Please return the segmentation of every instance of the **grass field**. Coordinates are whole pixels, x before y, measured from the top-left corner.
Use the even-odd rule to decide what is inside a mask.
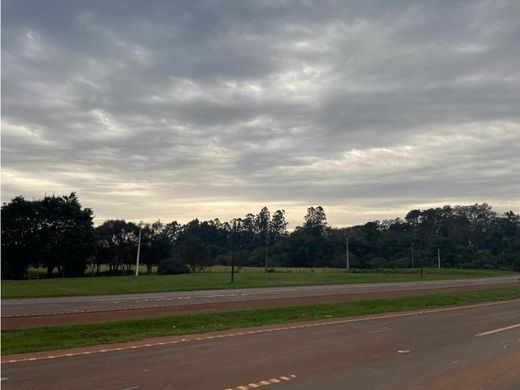
[[[262,268],[242,268],[239,273],[235,275],[235,283],[230,283],[229,268],[222,267],[215,267],[209,271],[182,275],[142,275],[138,277],[132,276],[67,278],[27,280],[3,280],[1,288],[2,298],[68,296],[173,291],[190,290],[285,286],[316,285],[330,284],[415,281],[420,280],[419,270],[402,269],[396,270],[382,270],[378,272],[346,272],[340,269],[315,269],[281,268],[272,273],[264,273]],[[427,268],[424,273],[424,280],[441,280],[514,275],[507,271]]]
[[[464,305],[490,301],[510,300],[520,298],[520,288],[503,288],[468,292],[404,297],[343,303],[305,305],[214,313],[205,313],[189,315],[181,315],[152,319],[110,322],[106,323],[35,328],[2,331],[2,354],[9,354],[60,349],[128,341],[142,339],[148,337],[199,333],[237,328],[339,317],[346,317],[407,310],[423,309],[455,305]]]

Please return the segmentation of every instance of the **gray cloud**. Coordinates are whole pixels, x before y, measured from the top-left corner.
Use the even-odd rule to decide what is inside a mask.
[[[259,209],[263,204],[286,209],[293,226],[299,223],[307,205],[323,204],[332,223],[347,224],[400,215],[410,208],[447,203],[491,202],[501,209],[520,210],[520,185],[518,178],[520,139],[520,5],[516,1],[333,2],[291,2],[279,1],[221,2],[121,1],[35,2],[19,0],[2,2],[2,201],[19,194],[39,198],[45,193],[77,191],[84,205],[94,208],[98,218],[118,217],[151,219],[228,218]]]

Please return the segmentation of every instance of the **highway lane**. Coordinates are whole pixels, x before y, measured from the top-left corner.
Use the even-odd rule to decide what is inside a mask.
[[[413,291],[465,287],[488,286],[512,284],[518,284],[518,275],[509,277],[489,278],[454,280],[380,283],[350,284],[288,287],[256,288],[221,290],[178,292],[148,293],[90,296],[45,298],[19,299],[3,299],[1,305],[3,318],[25,316],[81,313],[168,307],[178,307],[201,304],[256,301],[312,297],[394,292]]]
[[[153,344],[153,339],[147,340],[149,346],[138,343],[120,351],[97,349],[97,353],[91,348],[89,354],[61,357],[55,352],[50,357],[46,354],[39,354],[39,360],[2,364],[3,389],[104,389],[108,390],[153,389],[225,389],[242,390],[267,387],[275,389],[325,389],[329,388],[380,389],[486,389],[503,390],[520,388],[520,300],[512,302],[480,305],[462,308],[446,308],[425,312],[388,314],[364,319],[337,319],[319,323],[286,325],[228,332],[206,336],[186,336],[185,341],[177,337],[171,344]]]

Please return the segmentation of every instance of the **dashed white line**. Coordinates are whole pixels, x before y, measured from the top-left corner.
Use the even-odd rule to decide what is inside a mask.
[[[292,374],[288,376],[281,376],[276,378],[272,378],[267,380],[262,380],[258,382],[254,383],[250,383],[246,385],[241,385],[234,388],[227,388],[224,390],[246,390],[255,389],[263,386],[267,386],[279,383],[281,383],[283,379],[283,381],[289,381],[296,378],[296,374]]]
[[[476,334],[474,335],[477,337],[479,337],[493,334],[501,332],[506,331],[520,327],[520,324],[516,324],[509,326],[492,330]]]

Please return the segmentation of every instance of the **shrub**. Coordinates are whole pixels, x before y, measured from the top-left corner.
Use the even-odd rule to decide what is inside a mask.
[[[173,258],[168,258],[159,261],[158,266],[158,273],[162,275],[185,274],[192,273],[193,271],[190,265],[183,263],[177,259]]]

